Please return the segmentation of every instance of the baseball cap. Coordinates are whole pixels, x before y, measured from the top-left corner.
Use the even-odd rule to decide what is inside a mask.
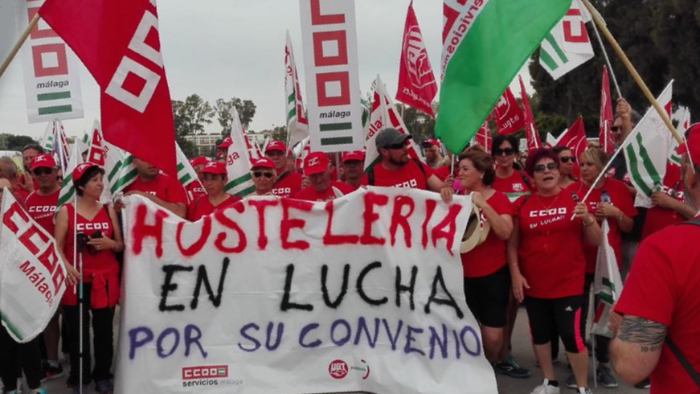
[[[231,144],[232,146],[232,140],[230,136],[228,136],[215,148],[220,149],[227,149]]]
[[[365,153],[364,149],[359,151],[351,151],[343,152],[341,161],[343,162],[356,160],[357,161],[364,161],[365,157]]]
[[[678,146],[677,151],[678,154],[682,154],[687,153],[690,157],[691,161],[696,165],[700,166],[700,123],[695,123],[689,127],[686,133],[686,141]]]
[[[43,167],[47,167],[52,168],[57,166],[55,161],[53,157],[49,154],[41,154],[36,156],[35,156],[30,164],[30,170],[32,171],[37,168]]]
[[[265,149],[265,153],[269,151],[274,151],[272,150],[279,151],[285,153],[287,152],[286,145],[281,141],[277,140],[273,140],[268,143],[268,144]]]
[[[271,159],[267,158],[262,158],[253,162],[252,168],[267,168],[272,169],[276,168],[274,163]]]
[[[304,164],[304,173],[306,176],[321,173],[328,169],[329,162],[328,158],[326,154],[321,152],[312,152],[305,157]]]
[[[218,174],[227,174],[226,166],[222,163],[218,162],[208,162],[203,168],[201,172],[203,173]]]
[[[199,156],[190,160],[190,165],[192,165],[194,167],[201,165],[205,165],[209,163],[209,159],[207,157],[203,156]]]
[[[72,176],[72,180],[74,184],[78,182],[80,180],[87,170],[93,167],[99,167],[96,163],[86,162],[79,165],[73,170],[71,174]]]
[[[385,128],[379,132],[376,138],[375,143],[377,149],[387,148],[389,146],[397,144],[403,144],[408,139],[412,137],[407,134],[402,134],[397,130],[393,128]]]
[[[432,138],[425,140],[422,145],[424,146],[423,147],[437,146],[441,145],[440,144],[438,140],[434,138]]]

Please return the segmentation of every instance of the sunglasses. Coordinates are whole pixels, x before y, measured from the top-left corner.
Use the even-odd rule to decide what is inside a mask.
[[[612,126],[611,129],[612,132],[617,132],[621,130],[621,127],[619,126]]]
[[[534,167],[534,172],[543,172],[546,170],[544,169],[549,169],[551,171],[557,169],[557,164],[553,162],[551,162],[547,164],[539,164]]]
[[[513,148],[509,148],[501,149],[499,148],[494,151],[497,156],[505,155],[506,156],[514,155],[515,151]]]
[[[571,156],[563,156],[565,157],[560,157],[559,159],[561,163],[566,163],[570,162],[575,163],[575,157]]]
[[[273,173],[272,172],[254,171],[253,174],[254,177],[258,178],[262,176],[263,176],[268,179],[273,177]]]
[[[53,169],[48,167],[40,167],[38,168],[33,170],[32,173],[37,176],[44,174],[47,175],[52,173],[53,171]]]
[[[407,146],[406,145],[405,143],[399,143],[395,144],[389,145],[388,144],[387,149],[394,150],[398,150],[403,149]]]

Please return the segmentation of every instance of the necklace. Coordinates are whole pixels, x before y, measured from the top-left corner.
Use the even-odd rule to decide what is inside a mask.
[[[556,196],[552,202],[552,203],[547,206],[548,205],[545,205],[541,198],[539,194],[535,193],[535,195],[537,198],[537,199],[542,206],[544,206],[545,210],[549,210],[551,207],[555,205],[558,200],[558,199],[561,194],[561,189],[556,195]]]

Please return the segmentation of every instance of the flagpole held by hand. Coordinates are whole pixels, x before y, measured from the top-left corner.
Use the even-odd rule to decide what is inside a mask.
[[[0,79],[18,52],[21,47],[24,43],[31,32],[38,22],[40,18],[38,13],[36,13],[24,31],[21,35],[16,43],[11,50],[6,58],[0,66]]]
[[[683,139],[673,125],[668,115],[664,109],[656,100],[645,83],[620,46],[605,25],[588,0],[581,0],[588,10],[595,23],[600,29],[618,56],[630,73],[646,97],[653,106],[679,144],[683,143]]]

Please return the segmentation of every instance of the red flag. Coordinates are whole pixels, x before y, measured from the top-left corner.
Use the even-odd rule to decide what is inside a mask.
[[[411,3],[409,5],[405,25],[404,36],[400,61],[400,71],[396,99],[406,104],[414,107],[433,117],[435,117],[431,104],[437,92],[437,85],[423,40],[416,16]]]
[[[582,117],[579,117],[559,139],[557,146],[565,146],[569,148],[578,160],[581,153],[583,153],[588,144],[586,136]]]
[[[497,126],[497,132],[500,134],[512,134],[524,127],[524,117],[523,112],[519,106],[510,88],[508,86],[494,108],[494,116]]]
[[[486,152],[491,152],[492,138],[491,131],[488,124],[488,118],[479,129],[475,136],[476,142],[483,147]]]
[[[604,64],[602,74],[601,101],[600,116],[599,139],[600,146],[607,154],[611,154],[614,150],[613,139],[611,129],[613,122],[613,113],[610,90],[607,67]]]
[[[143,0],[115,1],[103,0],[47,0],[39,11],[41,16],[65,41],[83,62],[101,88],[101,118],[105,140],[127,151],[173,176],[177,176],[174,127],[170,97],[160,47],[157,12],[155,6],[155,1]]]
[[[537,130],[535,124],[534,119],[529,102],[529,98],[525,89],[523,81],[520,75],[519,80],[521,88],[521,96],[523,107],[524,121],[526,134],[527,146],[528,150],[536,149],[542,147],[542,144]]]

